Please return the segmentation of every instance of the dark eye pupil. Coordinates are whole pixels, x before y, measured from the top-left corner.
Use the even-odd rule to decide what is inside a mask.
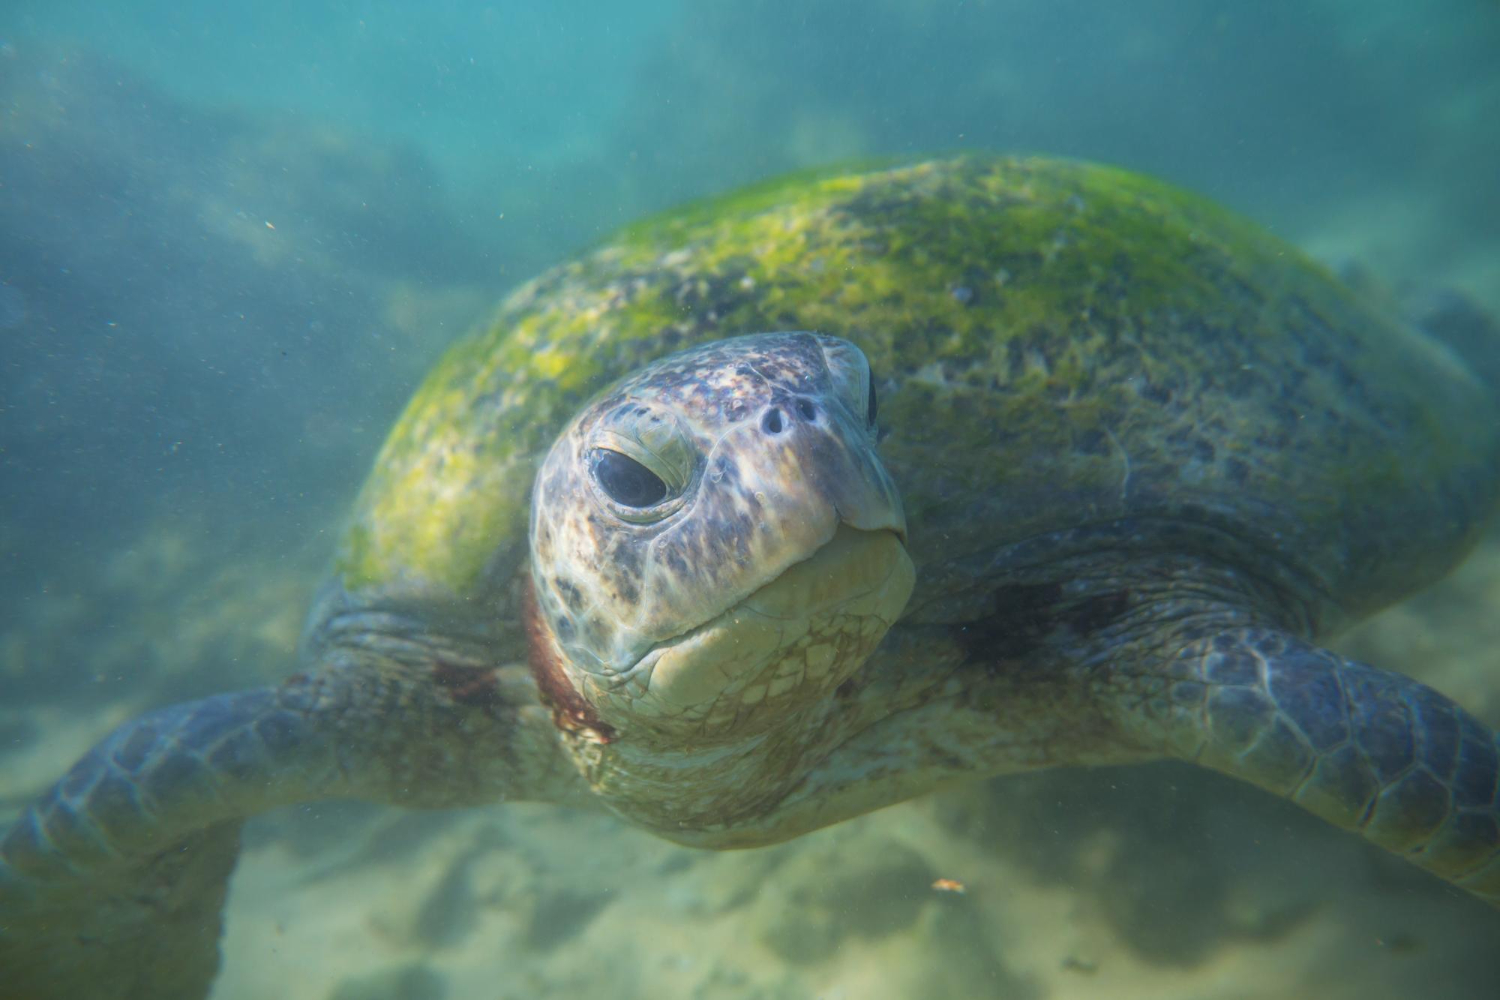
[[[878,411],[878,407],[875,381],[873,372],[869,373],[868,390],[868,404],[867,421],[869,425],[873,426],[876,421]]]
[[[662,479],[638,462],[620,453],[604,449],[596,449],[593,454],[593,473],[601,488],[616,502],[624,506],[638,508],[650,507],[666,498],[667,488]]]

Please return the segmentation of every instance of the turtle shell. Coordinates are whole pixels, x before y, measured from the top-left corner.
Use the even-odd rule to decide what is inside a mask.
[[[1107,529],[1118,544],[1212,549],[1232,566],[1296,588],[1325,623],[1360,615],[1446,570],[1468,545],[1494,502],[1500,423],[1495,391],[1470,374],[1443,345],[1370,305],[1292,247],[1210,201],[1116,168],[1050,159],[972,157],[788,178],[646,220],[512,292],[487,326],[453,346],[424,382],[391,433],[360,496],[335,566],[344,593],[457,598],[513,619],[535,466],[566,419],[608,382],[654,358],[710,339],[760,331],[807,330],[847,337],[866,351],[876,377],[882,457],[902,490],[920,582],[908,615],[948,615],[1000,555],[1060,533]]]

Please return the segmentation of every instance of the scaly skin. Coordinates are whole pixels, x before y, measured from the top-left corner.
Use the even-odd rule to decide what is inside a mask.
[[[169,831],[189,831],[292,802],[354,797],[419,806],[457,806],[513,798],[552,798],[567,785],[546,728],[531,723],[546,717],[529,676],[518,668],[484,673],[504,680],[482,704],[467,703],[423,677],[411,684],[403,667],[366,658],[356,665],[344,662],[309,678],[297,677],[278,687],[230,693],[160,709],[123,724],[88,752],[48,794],[24,812],[4,840],[4,861],[13,871],[41,881],[104,869],[156,852],[172,839]]]
[[[158,710],[122,726],[83,757],[51,791],[26,811],[0,845],[0,969],[4,969],[4,995],[21,999],[75,996],[125,1000],[148,997],[187,1000],[205,995],[216,970],[222,904],[239,845],[239,829],[244,817],[279,803],[348,792],[328,730],[313,723],[303,698],[264,690],[229,694]]]
[[[465,697],[476,671],[455,658],[448,669],[449,686],[434,685],[425,666],[414,684],[409,664],[419,647],[454,658],[453,645],[366,633],[360,649],[325,650],[327,667],[311,677],[295,677],[279,687],[226,694],[162,709],[126,723],[99,743],[23,815],[0,843],[0,995],[9,1000],[197,1000],[207,993],[217,968],[222,905],[239,847],[239,828],[246,817],[280,804],[349,797],[414,806],[465,806],[513,798],[581,799],[584,793],[563,757],[528,670],[519,665],[484,671],[483,702]]]
[[[592,401],[564,430],[537,474],[531,535],[532,583],[548,644],[556,647],[561,683],[578,689],[610,730],[655,730],[661,748],[715,744],[760,734],[834,689],[865,660],[906,605],[913,577],[903,543],[906,526],[897,489],[877,457],[867,393],[871,375],[862,355],[845,341],[803,333],[737,337],[675,355],[628,377]],[[642,509],[620,507],[598,487],[591,463],[597,453],[650,468],[672,483],[661,502]],[[717,668],[694,669],[709,656]]]
[[[282,802],[333,796],[348,791],[329,731],[313,724],[300,692],[266,689],[219,695],[198,702],[167,707],[126,723],[90,750],[44,798],[25,811],[5,839],[5,860],[15,872],[41,879],[77,874],[148,853],[159,840],[161,828],[186,830],[244,816]]]
[[[1495,905],[1500,905],[1500,736],[1451,701],[1411,679],[1353,662],[1278,631],[1250,628],[1223,632],[1188,644],[1158,672],[1140,679],[1147,698],[1122,697],[1120,704],[1135,708],[1134,727],[1173,755],[1232,775],[1293,801],[1331,823],[1350,830]]]

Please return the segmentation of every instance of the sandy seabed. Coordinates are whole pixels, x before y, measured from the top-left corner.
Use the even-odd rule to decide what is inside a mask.
[[[428,814],[341,802],[283,809],[251,821],[230,896],[216,1000],[418,1000],[539,997],[834,998],[976,997],[1267,998],[1500,997],[1500,914],[1409,866],[1252,788],[1179,763],[1042,773],[980,783],[896,807],[774,848],[717,854],[676,847],[605,816],[531,804]],[[171,530],[163,527],[108,565],[99,599],[163,607],[79,639],[89,601],[64,603],[0,646],[10,672],[63,647],[96,651],[103,697],[1,711],[0,802],[16,808],[106,729],[148,704],[256,682],[257,664],[286,662],[317,566],[249,558],[209,567]],[[1417,675],[1496,725],[1500,717],[1500,535],[1498,530],[1454,576],[1342,638],[1342,652]],[[110,690],[106,671],[145,653],[165,665],[153,684]],[[209,660],[233,664],[228,679],[199,676]],[[963,883],[963,893],[932,888],[939,878]]]

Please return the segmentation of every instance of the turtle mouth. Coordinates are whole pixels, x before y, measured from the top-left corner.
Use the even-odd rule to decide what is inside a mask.
[[[730,723],[803,691],[819,691],[838,684],[861,665],[899,615],[911,593],[916,573],[900,532],[890,529],[862,530],[841,522],[829,541],[721,613],[685,633],[655,644],[631,670],[631,686],[640,685],[632,707],[635,713],[680,718],[711,728],[714,715],[727,714]]]

